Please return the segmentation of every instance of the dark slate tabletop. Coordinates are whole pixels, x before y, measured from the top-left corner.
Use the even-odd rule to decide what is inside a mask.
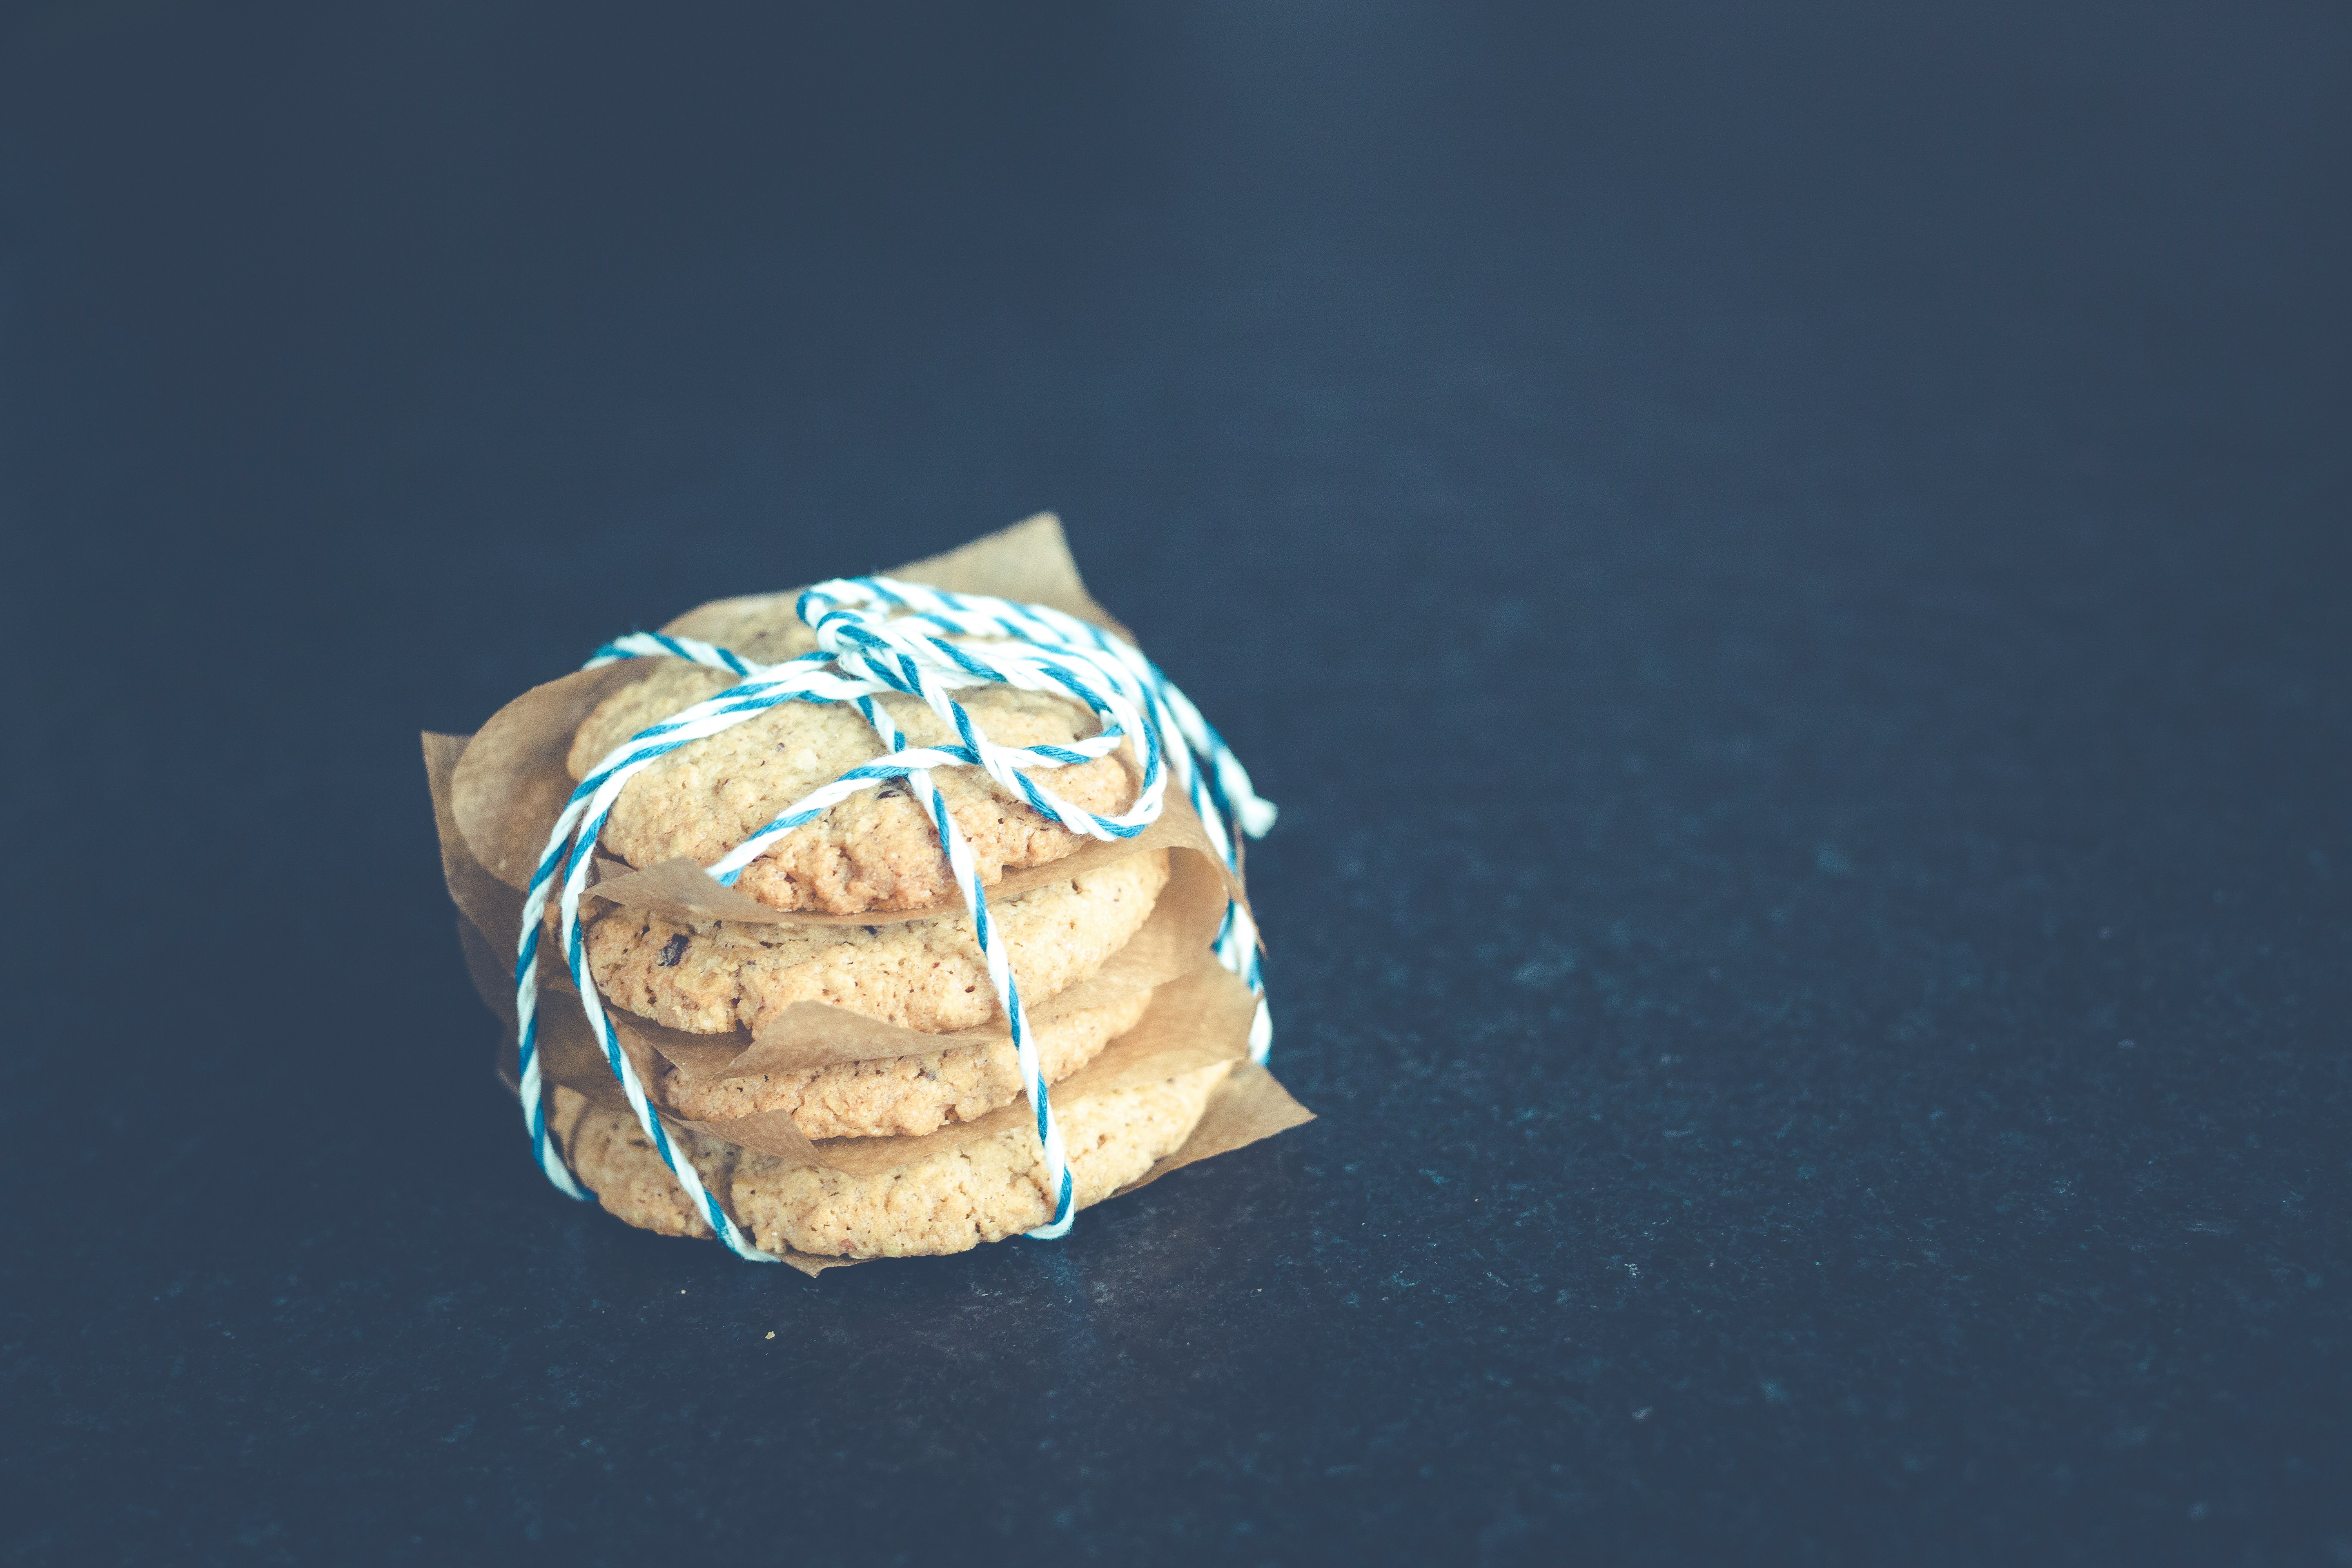
[[[14,647],[1,1364],[11,1563],[799,1562],[2352,1562],[2347,837],[2352,38],[2340,8],[1259,5],[694,10],[39,4],[0,23],[0,582]],[[804,1278],[625,1229],[535,1174],[452,942],[415,749],[627,630],[710,597],[885,566],[1053,507],[1094,584],[1229,734],[1284,816],[1252,863],[1280,1027],[1275,1065],[1320,1121],[1082,1216],[1072,1237]]]

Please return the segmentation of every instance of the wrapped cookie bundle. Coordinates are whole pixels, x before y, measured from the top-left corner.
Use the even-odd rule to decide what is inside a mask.
[[[1308,1119],[1264,1067],[1270,1033],[1239,847],[1273,819],[1229,750],[1083,588],[1054,518],[1045,517],[879,577],[704,605],[664,628],[609,644],[584,669],[519,697],[472,737],[424,737],[444,861],[469,969],[508,1032],[501,1062],[548,1179],[633,1224],[666,1234],[717,1237],[742,1256],[816,1270],[861,1258],[956,1252],[1015,1233],[1058,1237],[1080,1208]]]

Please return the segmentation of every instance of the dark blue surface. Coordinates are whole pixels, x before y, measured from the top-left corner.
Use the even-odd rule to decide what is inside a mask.
[[[2341,10],[2265,5],[1511,11],[1458,5],[892,9],[887,20],[502,5],[287,7],[222,20],[184,5],[31,5],[0,23],[0,581],[14,638],[1,1364],[11,1563],[842,1561],[2352,1562],[2349,840],[2352,40]],[[800,1279],[572,1207],[535,1175],[449,936],[414,733],[467,727],[612,635],[711,597],[888,564],[1054,506],[1096,587],[1228,732],[1285,816],[1251,864],[1270,945],[1281,1073],[1322,1121],[1084,1216],[1070,1240]]]

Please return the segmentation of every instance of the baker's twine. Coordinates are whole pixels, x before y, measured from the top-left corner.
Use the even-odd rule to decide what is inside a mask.
[[[536,1158],[551,1181],[572,1197],[589,1199],[549,1134],[536,1039],[539,950],[543,911],[561,868],[560,939],[587,1020],[641,1128],[688,1197],[730,1249],[749,1260],[779,1261],[745,1237],[672,1142],[616,1035],[588,969],[578,910],[604,822],[627,781],[659,757],[788,701],[849,702],[872,724],[887,752],[812,792],[706,868],[727,886],[775,841],[856,793],[900,780],[928,806],[1010,1028],[1055,1205],[1051,1222],[1026,1234],[1047,1240],[1066,1235],[1076,1214],[1075,1187],[1028,1017],[970,849],[929,771],[943,765],[975,766],[1070,831],[1106,840],[1133,837],[1159,817],[1170,776],[1183,789],[1228,868],[1238,868],[1232,826],[1256,838],[1272,827],[1276,807],[1255,795],[1244,766],[1193,706],[1133,645],[1053,608],[871,577],[823,583],[801,595],[795,613],[816,632],[816,650],[772,666],[697,640],[640,632],[606,644],[583,668],[644,657],[679,658],[741,677],[739,684],[638,732],[604,757],[570,795],[526,892],[516,967],[521,1099]],[[950,693],[991,683],[1053,693],[1083,701],[1102,724],[1097,734],[1065,745],[1002,746],[991,742]],[[1034,774],[1107,755],[1133,738],[1144,772],[1137,800],[1122,814],[1098,815],[1059,798]],[[1245,907],[1229,900],[1213,952],[1258,997],[1248,1044],[1251,1060],[1264,1062],[1272,1040],[1255,928]],[[887,690],[919,697],[950,726],[955,743],[914,748],[873,697]],[[948,641],[949,636],[992,639],[977,647]]]

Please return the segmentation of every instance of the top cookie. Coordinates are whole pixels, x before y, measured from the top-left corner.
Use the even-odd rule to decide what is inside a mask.
[[[663,756],[629,781],[607,818],[600,840],[608,850],[638,868],[682,855],[709,865],[813,790],[884,752],[872,727],[847,704],[789,702]],[[929,815],[903,784],[887,784],[849,798],[782,838],[743,869],[736,889],[777,910],[854,913],[928,910],[961,901]],[[969,840],[982,884],[995,883],[1005,870],[1051,863],[1088,843],[1003,790],[980,768],[957,766],[932,773],[956,826]],[[727,673],[681,660],[660,659],[647,678],[607,697],[581,724],[567,759],[572,776],[580,779],[631,735],[738,682]],[[1068,743],[1095,732],[1096,719],[1076,701],[1000,685],[960,691],[958,700],[990,740],[1006,745]],[[1123,810],[1133,799],[1137,782],[1117,754],[1039,773],[1039,781],[1067,801],[1099,814]],[[892,693],[877,700],[914,745],[950,742],[952,731],[919,700]],[[761,652],[773,658],[801,650],[779,647]]]

